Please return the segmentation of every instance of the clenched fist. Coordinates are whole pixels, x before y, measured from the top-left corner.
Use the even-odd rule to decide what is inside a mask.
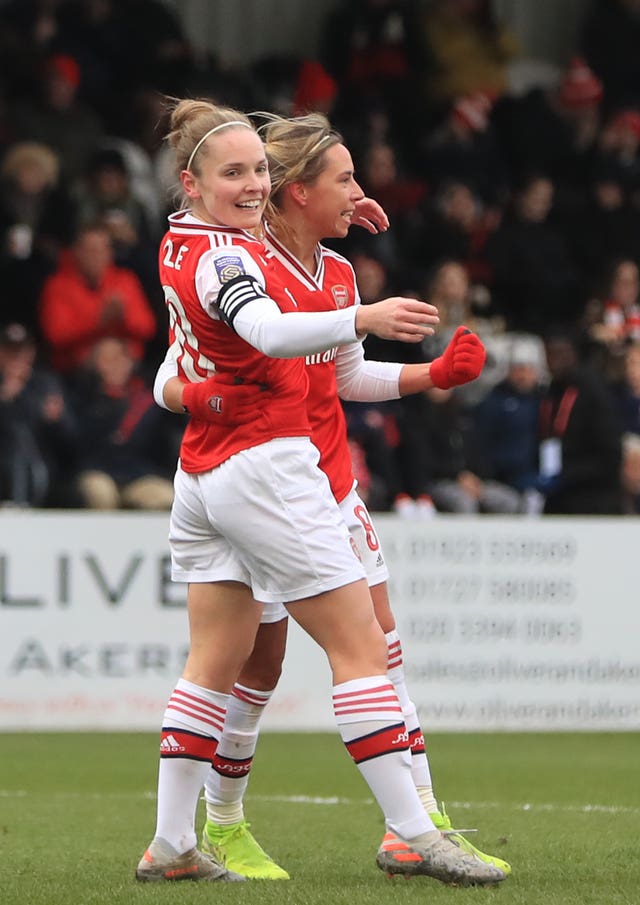
[[[475,379],[480,375],[486,359],[486,350],[478,336],[464,326],[459,326],[443,354],[431,363],[429,373],[434,386],[442,389],[446,389],[467,383]]]

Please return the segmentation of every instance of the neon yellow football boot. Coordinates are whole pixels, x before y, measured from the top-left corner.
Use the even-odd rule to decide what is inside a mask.
[[[475,830],[457,830],[452,827],[451,821],[446,812],[444,805],[440,803],[440,810],[429,814],[434,826],[439,830],[456,845],[461,849],[475,856],[485,863],[490,864],[500,869],[508,877],[511,873],[511,867],[509,863],[495,856],[484,853],[474,846],[463,834],[466,832],[475,832]]]
[[[278,880],[290,880],[289,874],[275,862],[262,848],[249,830],[249,825],[246,821],[226,826],[207,821],[203,830],[202,843],[202,851],[212,856],[228,870],[231,870],[251,879]]]

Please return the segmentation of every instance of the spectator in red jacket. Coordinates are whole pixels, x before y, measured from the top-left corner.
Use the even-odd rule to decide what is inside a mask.
[[[44,283],[40,300],[40,323],[42,334],[49,346],[53,367],[62,374],[72,375],[86,363],[96,342],[104,337],[116,337],[126,341],[131,354],[137,362],[143,359],[146,344],[156,333],[156,320],[138,278],[130,269],[114,266],[111,241],[108,231],[103,226],[91,225],[80,230],[71,248],[62,255],[57,269]]]

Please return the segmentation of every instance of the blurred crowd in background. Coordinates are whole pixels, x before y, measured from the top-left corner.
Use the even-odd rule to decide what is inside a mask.
[[[368,358],[427,362],[441,352],[459,323],[476,330],[487,347],[487,367],[479,380],[463,388],[431,391],[383,405],[345,404],[356,475],[371,509],[428,519],[438,512],[475,513],[637,514],[640,505],[640,0],[593,0],[584,15],[574,53],[562,66],[519,64],[519,41],[493,14],[488,0],[338,0],[323,22],[316,59],[277,54],[240,67],[193,50],[175,13],[159,0],[10,0],[1,6],[0,36],[0,503],[17,506],[168,509],[183,419],[156,408],[151,393],[152,378],[166,348],[167,321],[156,265],[175,178],[162,140],[166,131],[165,96],[209,97],[247,111],[270,110],[289,115],[316,109],[327,114],[353,154],[359,185],[386,208],[392,228],[377,237],[353,226],[348,239],[333,246],[353,262],[364,304],[392,294],[414,295],[437,304],[442,322],[436,335],[417,347],[366,340]]]

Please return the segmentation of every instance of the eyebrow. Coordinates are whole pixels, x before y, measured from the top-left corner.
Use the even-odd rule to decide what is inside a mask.
[[[235,167],[254,166],[268,163],[266,156],[255,162],[251,164],[247,164],[246,161],[225,161],[220,164],[221,167]]]

